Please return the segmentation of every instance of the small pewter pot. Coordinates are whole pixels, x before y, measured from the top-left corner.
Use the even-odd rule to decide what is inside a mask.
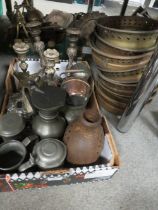
[[[49,86],[48,87],[44,87],[37,91],[35,89],[31,96],[33,106],[39,110],[39,114],[33,118],[32,124],[32,128],[35,133],[42,138],[54,138],[59,139],[63,137],[66,126],[66,122],[65,119],[58,114],[60,108],[64,107],[66,98],[66,92],[62,88]]]
[[[0,136],[4,139],[2,140],[7,141],[13,139],[21,140],[23,139],[22,132],[23,131],[25,127],[25,123],[22,117],[21,118],[18,114],[14,113],[8,113],[4,115],[3,115],[1,119],[0,120]]]
[[[32,153],[28,162],[25,163],[19,167],[19,171],[22,172],[26,170],[35,165],[36,165],[43,170],[51,169],[54,168],[58,167],[62,165],[66,157],[67,151],[66,152],[66,147],[64,143],[58,140],[50,138],[46,139],[44,139],[39,142],[35,145]]]
[[[38,138],[37,136],[33,135],[28,137],[27,137],[21,142],[20,142],[16,140],[9,141],[1,144],[0,147],[0,170],[5,171],[11,171],[16,169],[21,165],[25,158],[27,153],[26,147],[33,141],[37,140]]]

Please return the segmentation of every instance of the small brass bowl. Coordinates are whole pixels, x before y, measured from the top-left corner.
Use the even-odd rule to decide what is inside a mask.
[[[65,89],[68,94],[68,98],[67,103],[70,105],[77,106],[86,105],[91,94],[91,89],[90,85],[86,82],[80,79],[73,78],[69,78],[65,80],[64,80],[61,86],[61,87]]]

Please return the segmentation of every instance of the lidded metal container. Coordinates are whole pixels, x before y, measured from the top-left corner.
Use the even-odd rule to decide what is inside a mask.
[[[35,146],[33,152],[33,156],[36,156],[36,163],[40,168],[47,169],[54,168],[59,166],[62,165],[64,160],[65,160],[66,156],[66,147],[64,143],[58,140],[49,138],[41,141],[37,144]]]
[[[66,147],[64,143],[56,139],[51,138],[47,138],[42,140],[36,144],[30,157],[29,161],[28,161],[20,166],[19,171],[23,172],[24,171],[30,168],[35,165],[44,170],[50,169],[58,167],[62,165],[66,157],[67,151]]]

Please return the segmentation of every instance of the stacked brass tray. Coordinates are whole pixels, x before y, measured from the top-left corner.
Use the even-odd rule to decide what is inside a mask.
[[[95,83],[96,95],[100,106],[104,108],[108,111],[118,115],[122,114],[132,95],[141,77],[143,72],[153,53],[158,35],[158,22],[154,20],[142,17],[136,17],[126,16],[122,17],[118,16],[109,16],[98,19],[95,31],[91,37],[90,41],[90,45],[92,49],[92,54],[93,60],[97,68],[96,73]]]

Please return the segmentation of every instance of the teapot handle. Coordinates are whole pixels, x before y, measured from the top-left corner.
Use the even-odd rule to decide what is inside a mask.
[[[30,159],[26,162],[21,165],[18,170],[20,171],[18,172],[23,172],[35,165],[35,161],[32,155],[30,153]]]
[[[64,75],[67,76],[65,75],[70,76],[71,74],[84,72],[86,71],[82,69],[74,69],[72,70],[66,70],[66,71],[61,73],[60,76],[61,78],[63,74]]]
[[[27,87],[23,87],[22,90],[22,95],[25,107],[26,107],[28,113],[34,114],[35,111],[31,101],[30,95],[30,91]]]

